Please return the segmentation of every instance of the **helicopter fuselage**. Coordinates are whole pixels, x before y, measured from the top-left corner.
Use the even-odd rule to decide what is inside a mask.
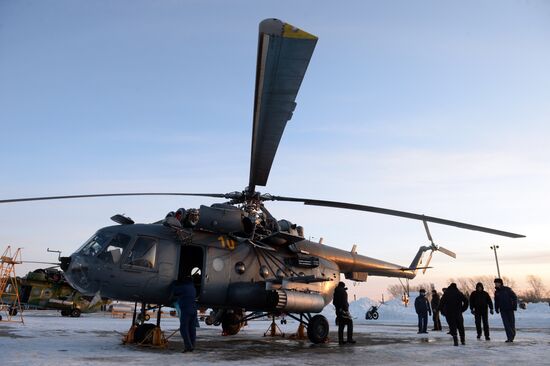
[[[81,292],[92,295],[99,291],[102,296],[121,300],[170,305],[173,301],[171,293],[173,283],[187,276],[192,277],[196,287],[200,306],[223,308],[242,308],[248,310],[299,312],[303,311],[318,312],[332,300],[332,294],[339,279],[340,270],[336,262],[323,258],[309,255],[288,245],[276,247],[253,243],[229,235],[209,232],[198,229],[178,232],[162,224],[136,224],[132,225],[119,225],[102,228],[76,252],[70,258],[64,269],[69,282]]]

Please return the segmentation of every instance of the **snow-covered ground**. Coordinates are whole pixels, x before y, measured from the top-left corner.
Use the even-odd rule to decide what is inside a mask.
[[[361,299],[351,304],[350,309],[355,318],[355,337],[358,343],[353,346],[341,346],[337,345],[332,307],[328,306],[324,312],[331,324],[330,343],[321,345],[312,345],[308,340],[300,341],[277,337],[262,337],[269,325],[269,321],[252,321],[236,336],[222,337],[220,327],[209,327],[201,323],[196,352],[181,354],[183,346],[178,332],[170,338],[166,349],[159,349],[121,345],[122,334],[129,328],[130,319],[111,318],[109,313],[83,314],[81,318],[65,318],[53,311],[25,311],[25,324],[0,322],[0,365],[103,365],[127,362],[133,365],[163,365],[168,364],[205,365],[290,365],[294,364],[315,365],[378,365],[396,365],[416,363],[439,365],[496,365],[509,364],[550,365],[550,307],[546,304],[529,304],[526,310],[516,312],[518,333],[516,340],[513,344],[504,343],[505,337],[499,316],[491,316],[490,323],[492,328],[491,341],[476,341],[472,316],[466,312],[466,346],[452,347],[450,336],[444,332],[431,332],[425,336],[416,334],[416,315],[411,307],[405,308],[396,301],[381,306],[379,320],[364,320],[364,312],[373,303],[367,299]],[[167,336],[178,328],[178,320],[174,318],[163,318],[162,325]],[[287,335],[295,332],[298,324],[290,319],[286,325],[278,324]]]

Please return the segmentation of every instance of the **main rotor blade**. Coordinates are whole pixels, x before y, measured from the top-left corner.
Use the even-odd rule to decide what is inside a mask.
[[[220,198],[233,198],[227,196],[231,194],[199,193],[109,193],[107,194],[91,194],[75,195],[53,196],[9,199],[0,200],[0,204],[3,203],[13,203],[18,202],[37,201],[52,200],[67,199],[88,198],[105,197],[128,196],[198,196]]]
[[[340,208],[371,212],[382,214],[395,216],[424,221],[436,223],[444,225],[453,226],[469,230],[479,231],[512,238],[520,238],[525,237],[524,235],[498,230],[480,226],[450,220],[407,212],[383,208],[371,206],[362,205],[340,202],[288,197],[274,196],[269,196],[269,200],[297,202],[302,202],[306,205]]]
[[[266,186],[271,167],[286,124],[291,118],[296,105],[295,100],[317,41],[317,37],[276,19],[266,19],[260,23],[255,90],[251,159],[249,182],[249,192],[255,192],[255,185]]]
[[[423,222],[425,229],[426,232],[429,240],[432,244],[434,244],[431,234],[429,230],[428,224],[427,224],[426,220],[423,220]]]
[[[440,246],[439,245],[437,250],[451,257],[456,259],[456,254],[453,252],[447,249]]]

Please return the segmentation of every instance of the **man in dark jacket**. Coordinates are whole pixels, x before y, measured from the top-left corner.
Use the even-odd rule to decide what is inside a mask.
[[[196,335],[196,323],[197,319],[196,296],[196,290],[192,282],[192,278],[188,276],[180,283],[176,283],[174,287],[174,295],[177,299],[177,304],[180,311],[180,333],[184,342],[184,352],[191,352],[195,349]]]
[[[442,297],[441,296],[440,307],[441,313],[446,317],[450,330],[450,334],[453,336],[454,346],[458,346],[457,328],[460,336],[461,344],[465,345],[465,338],[464,323],[462,314],[468,307],[468,300],[464,294],[458,290],[456,283],[451,283],[444,293]]]
[[[503,285],[502,279],[498,278],[494,280],[495,286],[495,309],[498,314],[500,312],[507,337],[506,342],[513,342],[516,334],[514,313],[517,309],[518,298],[511,288]]]
[[[472,313],[475,317],[475,322],[477,333],[477,339],[481,338],[482,331],[481,324],[483,321],[483,332],[486,340],[490,340],[489,332],[488,315],[488,309],[490,309],[490,313],[493,314],[493,304],[491,299],[488,293],[484,291],[483,284],[480,282],[476,284],[476,290],[471,293],[469,301],[470,301],[470,308]]]
[[[357,342],[353,338],[353,322],[349,310],[348,296],[346,291],[347,289],[344,282],[339,282],[339,283],[334,292],[333,300],[333,304],[335,308],[338,325],[338,336],[339,344],[343,344],[348,343],[353,344]],[[344,341],[343,336],[344,326],[347,326],[347,341]]]
[[[428,312],[431,316],[432,310],[431,312],[430,304],[425,295],[426,293],[424,289],[419,289],[419,296],[415,300],[415,310],[418,316],[418,334],[427,333]]]
[[[432,292],[431,302],[431,306],[433,314],[433,318],[434,328],[431,330],[437,331],[441,331],[442,329],[440,318],[440,309],[439,311],[440,298],[439,293],[438,295],[437,290],[433,289]]]

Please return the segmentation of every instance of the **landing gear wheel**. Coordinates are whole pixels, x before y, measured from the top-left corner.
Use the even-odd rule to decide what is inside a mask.
[[[315,344],[323,343],[327,341],[329,332],[329,325],[327,320],[324,316],[320,315],[314,315],[309,321],[307,329],[307,334],[310,341]]]
[[[141,325],[140,326],[139,324],[135,330],[134,335],[134,342],[136,343],[151,343],[152,341],[152,333],[156,326],[155,324],[147,323]],[[149,333],[151,333],[151,337],[146,342],[143,341],[147,339]]]
[[[366,315],[366,319],[369,320],[373,318],[372,314],[369,312],[367,312]]]
[[[241,311],[236,311],[224,314],[222,318],[222,330],[225,335],[233,335],[237,334],[240,330],[242,326],[242,320],[243,316]]]
[[[10,307],[8,311],[9,315],[12,316],[16,316],[18,312],[17,308],[13,307]]]
[[[379,316],[378,312],[373,312],[372,314],[372,318],[375,320],[376,320],[380,317]]]
[[[144,321],[149,321],[150,319],[150,315],[146,313],[144,317]],[[138,313],[137,320],[141,322],[142,318],[142,314],[140,313],[139,315]]]
[[[81,313],[81,311],[79,309],[75,308],[70,311],[70,316],[73,317],[80,317]]]

